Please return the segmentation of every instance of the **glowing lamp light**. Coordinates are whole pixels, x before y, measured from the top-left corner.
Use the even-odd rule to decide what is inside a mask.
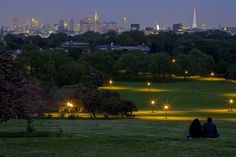
[[[169,108],[169,106],[167,105],[164,106],[165,114],[165,119],[167,119],[167,112]]]
[[[212,72],[211,75],[212,76],[216,75]]]
[[[172,59],[172,63],[176,63],[176,60],[174,59]]]
[[[147,86],[151,86],[151,82],[147,82]]]
[[[109,80],[109,81],[110,86],[113,82],[112,80]]]
[[[153,101],[152,99],[151,104],[154,105],[155,103],[154,99]]]
[[[185,74],[188,74],[188,71],[185,71]]]
[[[230,104],[233,104],[234,102],[233,98],[232,100],[231,98],[229,101]]]
[[[165,105],[164,108],[166,110],[168,110],[169,106]]]
[[[69,107],[73,107],[73,104],[69,102],[67,102],[67,106]]]

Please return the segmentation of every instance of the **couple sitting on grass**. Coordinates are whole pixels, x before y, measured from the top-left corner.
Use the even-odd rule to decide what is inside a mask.
[[[212,118],[208,118],[206,123],[202,126],[199,120],[200,119],[194,119],[190,126],[189,131],[189,136],[187,137],[188,139],[195,138],[202,138],[200,137],[207,138],[218,138],[219,136],[216,126],[213,122],[212,124]]]

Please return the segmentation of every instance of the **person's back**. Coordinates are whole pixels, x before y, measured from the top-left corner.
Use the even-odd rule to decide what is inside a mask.
[[[203,125],[203,137],[206,138],[215,138],[219,137],[219,135],[215,124],[212,123],[212,118],[208,118],[207,121],[208,122]]]
[[[202,126],[199,120],[197,119],[195,119],[190,126],[189,130],[189,134],[188,138],[201,138],[202,136]]]

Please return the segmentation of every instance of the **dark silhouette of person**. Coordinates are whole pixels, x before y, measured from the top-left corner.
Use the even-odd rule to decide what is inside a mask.
[[[199,120],[200,119],[194,119],[190,126],[189,131],[189,136],[188,137],[189,139],[194,138],[201,138],[202,136],[202,126]]]
[[[209,117],[207,120],[207,124],[206,122],[203,126],[203,137],[206,138],[217,138],[219,137],[219,133],[218,132],[215,124],[213,123],[212,122],[212,118]]]

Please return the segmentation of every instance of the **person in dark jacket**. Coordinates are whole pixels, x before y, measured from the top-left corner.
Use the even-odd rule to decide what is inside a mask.
[[[189,131],[189,136],[188,137],[189,139],[194,138],[201,138],[202,136],[202,126],[199,120],[200,119],[194,119],[190,126]]]
[[[219,133],[218,132],[215,124],[213,123],[212,122],[212,118],[209,117],[207,120],[207,124],[206,122],[203,126],[203,137],[206,138],[217,138],[219,137]]]

